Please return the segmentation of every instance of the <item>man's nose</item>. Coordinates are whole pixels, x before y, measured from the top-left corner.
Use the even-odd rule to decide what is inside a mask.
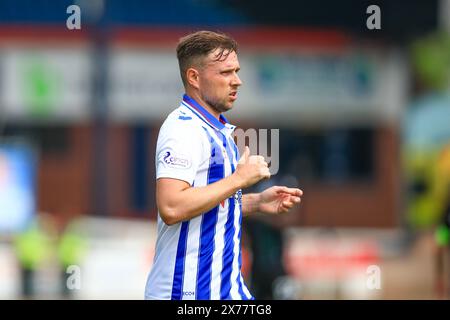
[[[235,86],[241,86],[242,84],[242,82],[240,78],[236,73],[234,78],[233,81],[232,85],[233,84]]]

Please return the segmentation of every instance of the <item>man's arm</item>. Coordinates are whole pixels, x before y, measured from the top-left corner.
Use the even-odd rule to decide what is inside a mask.
[[[235,172],[231,175],[221,180],[209,185],[202,187],[191,187],[187,182],[171,178],[161,178],[157,180],[156,195],[158,209],[162,219],[166,224],[171,225],[183,221],[191,219],[215,207],[222,201],[228,198],[240,189],[248,187],[265,178],[270,178],[270,173],[267,164],[262,156],[250,156],[248,146],[238,164]]]
[[[253,193],[251,194],[246,194],[242,196],[242,212],[243,216],[246,216],[259,212],[260,197],[260,193]]]
[[[204,187],[191,187],[187,182],[170,178],[162,178],[157,180],[157,203],[161,217],[167,225],[171,225],[183,221],[188,220],[215,207],[222,201],[228,198],[240,189],[240,182],[236,176],[232,175],[228,177]]]

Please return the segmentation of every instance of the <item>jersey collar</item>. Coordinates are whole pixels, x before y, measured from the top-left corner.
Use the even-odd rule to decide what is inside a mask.
[[[229,124],[226,118],[221,114],[219,119],[216,118],[197,102],[186,94],[183,94],[183,104],[187,107],[193,111],[204,121],[217,130],[224,131],[233,131],[236,127],[230,124]]]

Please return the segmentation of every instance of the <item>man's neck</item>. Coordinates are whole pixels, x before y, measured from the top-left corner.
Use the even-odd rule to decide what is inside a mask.
[[[214,109],[206,102],[204,101],[196,91],[188,90],[186,90],[186,94],[193,99],[209,112],[209,113],[217,119],[220,120],[220,113],[218,112]]]

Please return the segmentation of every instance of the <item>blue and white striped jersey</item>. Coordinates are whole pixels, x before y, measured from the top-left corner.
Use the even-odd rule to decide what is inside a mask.
[[[145,295],[146,299],[231,299],[242,300],[253,299],[244,282],[241,272],[242,257],[241,250],[242,192],[238,190],[236,194],[209,211],[190,220],[170,226],[166,225],[158,214],[158,234],[153,265],[147,281]],[[156,154],[156,178],[171,178],[183,180],[195,187],[206,186],[232,174],[235,170],[240,155],[231,135],[236,126],[230,125],[222,115],[219,121],[189,96],[184,95],[180,106],[170,114],[161,127],[158,138]]]

